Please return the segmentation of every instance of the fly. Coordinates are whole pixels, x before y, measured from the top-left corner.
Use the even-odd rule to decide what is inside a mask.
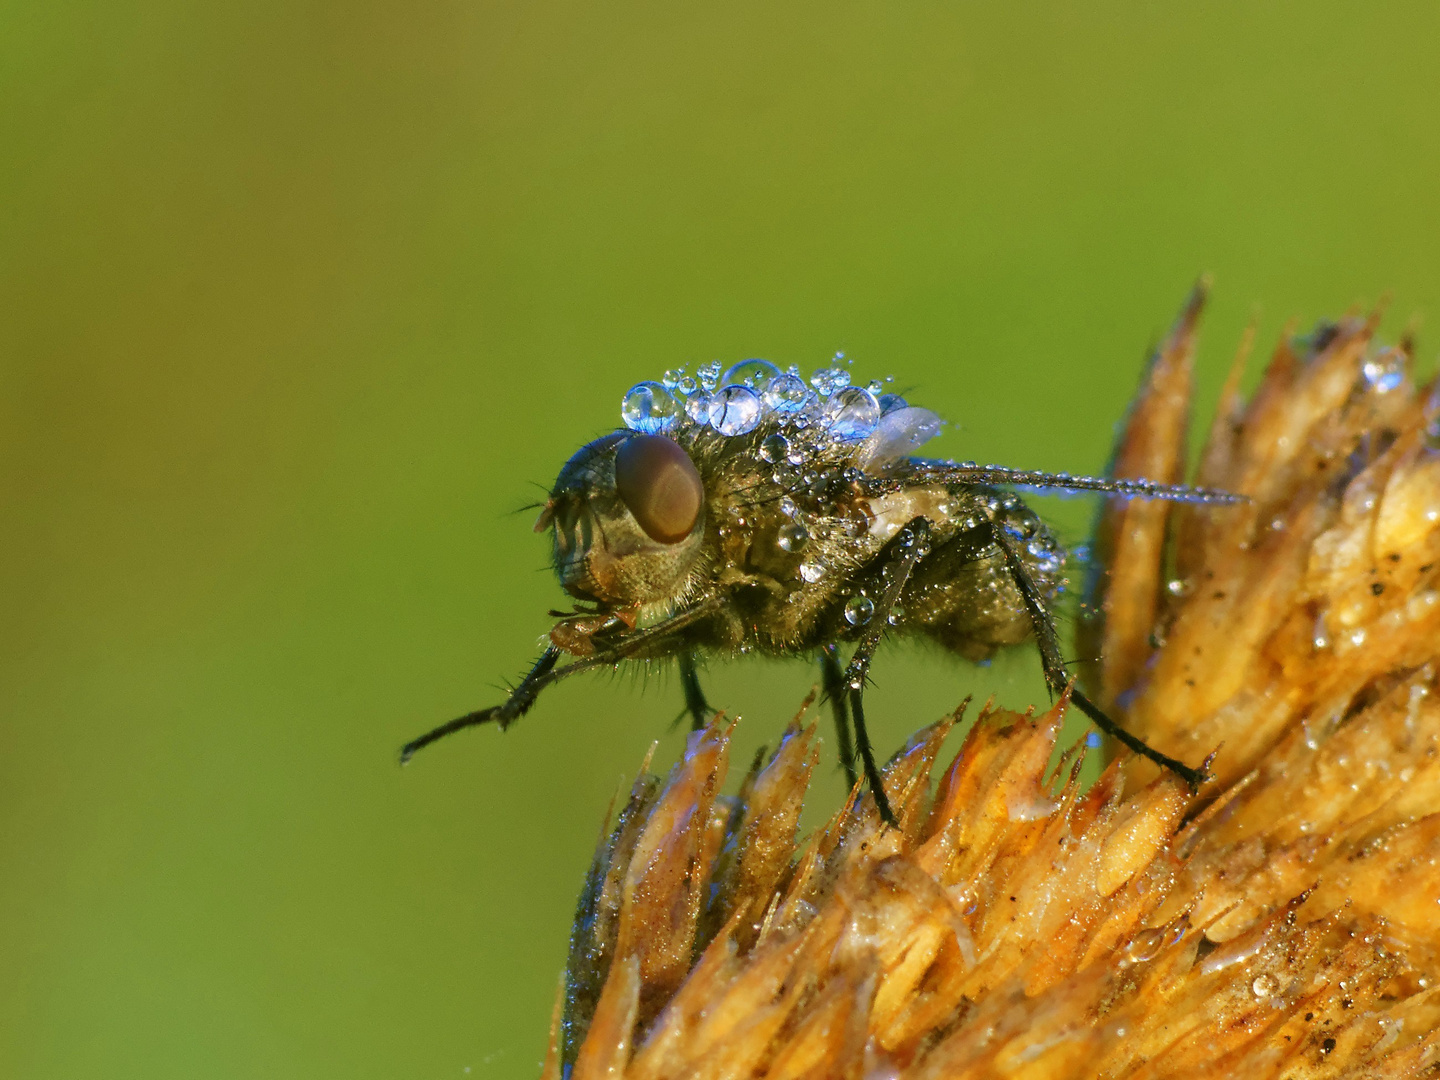
[[[883,638],[924,636],[972,662],[986,660],[1001,648],[1034,640],[1050,692],[1065,693],[1104,732],[1198,788],[1206,773],[1148,747],[1069,683],[1051,608],[1063,587],[1067,551],[1012,488],[1041,488],[1226,505],[1247,501],[1231,492],[1146,481],[1075,476],[919,457],[916,452],[944,426],[938,415],[886,391],[880,382],[855,387],[846,368],[829,366],[806,380],[763,360],[746,360],[721,373],[718,362],[634,386],[621,401],[624,427],[582,447],[562,468],[534,528],[551,533],[559,584],[587,608],[557,616],[544,652],[503,703],[454,719],[405,745],[401,760],[454,731],[491,722],[504,729],[529,710],[545,687],[577,673],[633,660],[677,662],[687,710],[697,728],[711,716],[696,670],[699,657],[747,652],[819,658],[823,687],[834,714],[841,762],[853,787],[858,758],[883,820],[894,823],[866,726],[863,697],[872,657]]]

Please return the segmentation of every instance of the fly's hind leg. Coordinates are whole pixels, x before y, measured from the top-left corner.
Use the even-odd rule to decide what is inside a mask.
[[[1047,684],[1053,694],[1062,694],[1070,684],[1058,643],[1056,628],[1044,596],[1031,575],[1014,543],[1002,528],[991,523],[980,527],[989,531],[989,538],[1004,560],[1007,571],[1019,591],[1031,620]],[[1175,773],[1195,792],[1208,777],[1204,768],[1195,769],[1156,750],[1123,728],[1076,688],[1071,687],[1071,700],[1099,729],[1115,738],[1134,752]]]

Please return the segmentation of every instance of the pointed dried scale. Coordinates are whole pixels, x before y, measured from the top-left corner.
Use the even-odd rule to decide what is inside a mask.
[[[1013,488],[1093,491],[1145,502],[1175,501],[1231,509],[1244,498],[1221,490],[1180,486],[1176,439],[1123,461],[1155,467],[1164,481],[1069,476],[913,456],[944,425],[936,414],[885,391],[881,382],[852,386],[849,369],[835,364],[804,379],[762,360],[746,360],[721,373],[718,363],[632,387],[621,404],[624,428],[582,447],[562,469],[535,527],[552,533],[554,564],[561,584],[581,605],[554,624],[549,646],[505,702],[446,723],[405,746],[401,760],[449,733],[488,722],[504,728],[529,710],[544,687],[578,672],[634,661],[678,662],[687,707],[698,730],[712,714],[699,685],[696,665],[706,656],[748,653],[819,658],[843,765],[853,784],[856,750],[884,821],[896,824],[866,728],[863,695],[875,650],[888,637],[924,637],[971,661],[986,660],[1003,647],[1035,641],[1052,695],[1070,687],[1051,608],[1065,587],[1066,551]],[[1153,370],[1157,398],[1184,409],[1191,335],[1204,293],[1200,287]],[[1078,689],[1070,688],[1071,700],[1102,729],[1195,787],[1204,779],[1198,764],[1161,754],[1127,733]],[[1154,582],[1141,578],[1125,586],[1132,597],[1103,632],[1111,636],[1153,611]],[[1152,506],[1124,528],[1126,538],[1150,538],[1165,515]],[[1139,642],[1105,638],[1129,669],[1139,660]],[[1153,541],[1126,561],[1141,569],[1153,563]]]
[[[1154,609],[1169,626],[1151,645],[1141,603],[1101,607],[1119,641],[1145,642],[1143,665],[1112,685],[1147,738],[1177,750],[1225,741],[1212,766],[1220,781],[1193,797],[1177,778],[1130,754],[1113,761],[1088,792],[1078,782],[1078,752],[1047,775],[1066,699],[1039,717],[985,709],[947,764],[939,750],[952,719],[923,729],[884,771],[882,783],[902,827],[886,828],[872,795],[856,796],[816,835],[798,839],[788,824],[771,833],[753,887],[768,881],[769,900],[735,885],[734,859],[762,815],[795,822],[811,769],[801,726],[745,786],[711,846],[667,825],[693,799],[697,821],[723,781],[725,727],[715,724],[693,740],[664,797],[642,782],[636,815],[655,819],[659,844],[637,867],[629,835],[652,827],[622,819],[591,880],[637,881],[635,890],[596,890],[576,934],[598,927],[595,947],[578,950],[599,1007],[589,1028],[567,1013],[554,1029],[546,1076],[643,1078],[824,1076],[957,1077],[1424,1077],[1440,1067],[1440,626],[1440,405],[1433,387],[1414,390],[1402,359],[1373,345],[1373,325],[1356,320],[1283,348],[1251,401],[1227,400],[1202,459],[1205,479],[1255,493],[1256,512],[1147,524],[1184,542],[1141,545],[1157,563],[1129,579],[1155,581]],[[640,984],[652,916],[657,942],[690,940],[691,962],[677,989],[667,967],[659,994]],[[666,868],[683,865],[727,898],[715,912],[691,904],[693,882]],[[1182,560],[1193,585],[1173,591],[1171,557]],[[604,927],[630,926],[625,947]]]

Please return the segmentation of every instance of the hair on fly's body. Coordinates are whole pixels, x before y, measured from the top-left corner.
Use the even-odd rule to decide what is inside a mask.
[[[563,466],[534,527],[552,534],[553,566],[561,585],[578,603],[574,612],[558,612],[543,654],[501,704],[454,719],[404,746],[401,760],[456,730],[492,722],[503,729],[530,710],[544,688],[574,674],[636,660],[677,663],[686,710],[697,728],[712,717],[697,672],[699,657],[750,654],[819,658],[822,685],[834,715],[841,762],[853,786],[858,758],[882,819],[894,823],[865,721],[864,692],[873,655],[884,637],[924,637],[970,661],[984,662],[1002,648],[1034,640],[1051,694],[1065,694],[1099,729],[1197,787],[1205,774],[1130,735],[1073,685],[1060,649],[1053,606],[1065,588],[1067,550],[1015,490],[1070,491],[1224,505],[1245,501],[1242,496],[1204,488],[1016,469],[914,456],[944,426],[937,415],[884,391],[883,383],[851,386],[848,369],[831,365],[805,380],[762,360],[746,360],[721,373],[718,362],[634,386],[621,402],[624,427],[587,443]]]

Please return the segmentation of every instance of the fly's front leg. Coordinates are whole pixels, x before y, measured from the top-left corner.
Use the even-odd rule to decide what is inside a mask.
[[[699,681],[696,659],[694,650],[686,650],[680,654],[679,662],[681,679],[686,711],[690,714],[692,731],[700,731],[705,725],[714,711],[706,699]]]
[[[1031,620],[1047,684],[1053,694],[1062,694],[1070,683],[1059,646],[1054,620],[1042,593],[1029,572],[1014,543],[1002,528],[991,523],[988,527],[992,541],[1003,557],[1007,571],[1016,585]],[[1197,770],[1156,750],[1123,728],[1075,687],[1071,687],[1071,700],[1100,729],[1118,740],[1133,751],[1180,776],[1194,793],[1208,777],[1204,769]]]
[[[843,677],[849,696],[856,741],[866,776],[882,820],[892,826],[897,822],[885,791],[866,726],[863,708],[863,691],[871,661],[885,630],[888,614],[897,603],[917,564],[930,551],[930,522],[923,518],[916,518],[905,525],[890,542],[888,562],[882,571],[883,589],[870,623],[862,633]]]
[[[446,736],[464,728],[494,721],[503,729],[530,709],[542,687],[553,680],[552,673],[562,651],[552,644],[542,655],[502,705],[470,713],[448,722],[405,744],[400,753],[400,760],[403,765],[420,749]],[[567,675],[572,667],[579,665],[571,665],[563,671]]]
[[[839,755],[849,788],[854,788],[857,778],[847,707],[848,689],[840,662],[838,647],[832,643],[824,646],[820,654],[823,690],[831,705],[837,733]]]
[[[526,676],[501,705],[470,713],[448,722],[407,743],[401,750],[400,761],[404,764],[419,750],[444,737],[466,728],[492,722],[504,729],[530,709],[541,690],[555,682],[582,671],[616,664],[623,660],[674,655],[681,642],[677,636],[685,629],[715,613],[724,603],[723,595],[715,595],[648,628],[626,634],[607,647],[556,668],[562,650],[553,645],[546,649]]]

